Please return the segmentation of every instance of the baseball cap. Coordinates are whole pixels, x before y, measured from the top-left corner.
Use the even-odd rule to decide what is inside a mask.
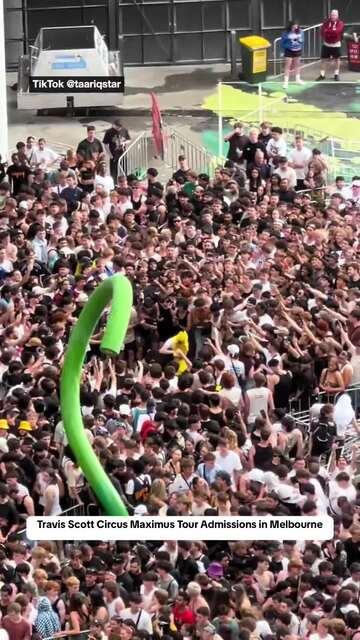
[[[360,180],[355,180],[352,182],[352,186],[360,187]]]
[[[265,483],[264,474],[264,472],[259,469],[254,468],[249,471],[248,475],[248,479],[251,481],[257,482],[263,484]]]
[[[130,416],[131,414],[131,410],[129,406],[130,405],[125,404],[121,404],[119,408],[119,411],[120,415],[126,416]]]
[[[29,208],[28,202],[25,200],[21,200],[19,204],[19,208],[26,210],[30,209]]]
[[[215,626],[211,624],[208,624],[203,627],[203,631],[208,633],[214,635],[216,634],[216,630]]]
[[[134,508],[134,515],[139,516],[141,516],[148,515],[148,511],[146,506],[142,504],[139,505]]]
[[[227,348],[228,353],[233,357],[234,357],[237,355],[239,355],[240,350],[237,344],[229,344]]]

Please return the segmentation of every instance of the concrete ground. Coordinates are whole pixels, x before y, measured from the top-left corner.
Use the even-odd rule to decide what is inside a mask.
[[[16,100],[16,91],[11,88],[16,82],[16,74],[8,74],[8,102],[9,144],[13,148],[18,140],[24,139],[25,135],[43,136],[49,141],[68,146],[72,146],[84,136],[84,127],[90,122],[96,125],[100,134],[106,129],[116,116],[120,116],[125,126],[129,128],[133,137],[145,129],[151,128],[150,103],[149,93],[153,91],[158,97],[162,111],[166,116],[166,123],[183,127],[188,131],[190,116],[206,114],[200,109],[204,98],[213,92],[218,81],[227,76],[228,64],[196,67],[183,66],[175,67],[130,67],[126,69],[126,88],[123,104],[118,108],[105,108],[89,115],[79,113],[74,117],[68,117],[60,113],[50,113],[46,115],[38,115],[36,111],[27,110],[17,111]]]
[[[16,82],[16,74],[8,74],[8,100],[9,144],[12,149],[16,143],[31,134],[37,137],[44,136],[49,144],[63,150],[69,147],[73,147],[85,136],[85,126],[90,122],[96,125],[100,137],[116,116],[120,117],[134,139],[142,130],[151,130],[150,101],[149,93],[152,91],[158,96],[165,122],[177,129],[196,144],[201,144],[201,132],[205,129],[216,130],[217,117],[201,109],[205,98],[216,91],[217,82],[229,80],[230,65],[196,66],[130,67],[125,69],[125,93],[123,104],[118,108],[107,108],[88,115],[80,113],[73,117],[68,117],[62,113],[52,113],[45,115],[39,115],[34,111],[17,111],[16,100],[16,90],[11,88]],[[320,64],[316,63],[303,69],[303,79],[310,81],[319,74]],[[344,71],[341,76],[342,82],[360,82],[360,74],[345,71],[346,61],[343,65]],[[327,110],[337,109],[331,97]],[[278,78],[280,88],[283,78]]]

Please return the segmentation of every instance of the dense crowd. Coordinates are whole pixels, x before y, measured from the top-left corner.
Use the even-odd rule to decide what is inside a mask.
[[[264,123],[248,132],[237,122],[229,136],[228,161],[211,176],[195,172],[181,155],[178,168],[166,183],[151,166],[142,182],[137,175],[117,175],[117,163],[131,136],[118,120],[100,141],[91,125],[75,151],[60,159],[44,139],[19,142],[9,165],[0,166],[0,640],[38,640],[63,634],[98,640],[284,640],[360,640],[360,530],[359,453],[356,443],[348,456],[343,446],[350,432],[356,435],[360,373],[360,279],[359,254],[360,177],[348,184],[339,175],[335,185],[327,185],[327,164],[319,149],[309,149],[301,136],[286,139],[281,129]],[[59,544],[48,542],[30,543],[24,534],[26,518],[32,514],[55,515],[76,504],[92,515],[100,510],[69,446],[59,412],[59,377],[69,334],[96,285],[115,273],[125,274],[133,286],[134,303],[122,353],[113,360],[103,355],[99,348],[107,314],[98,325],[85,361],[80,401],[87,436],[131,514],[161,516],[333,515],[335,539],[325,542],[190,542]],[[309,424],[299,423],[291,412],[294,407],[310,411]]]

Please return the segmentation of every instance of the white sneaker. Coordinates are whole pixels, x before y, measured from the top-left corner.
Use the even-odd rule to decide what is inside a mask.
[[[296,78],[296,83],[302,85],[306,83],[299,77]]]

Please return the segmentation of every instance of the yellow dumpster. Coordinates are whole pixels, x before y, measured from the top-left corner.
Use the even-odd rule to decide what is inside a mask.
[[[268,68],[268,49],[271,45],[269,41],[260,36],[253,35],[253,36],[242,37],[239,40],[241,46],[242,56],[242,76],[244,80],[250,83],[256,83],[265,81],[267,76]]]

